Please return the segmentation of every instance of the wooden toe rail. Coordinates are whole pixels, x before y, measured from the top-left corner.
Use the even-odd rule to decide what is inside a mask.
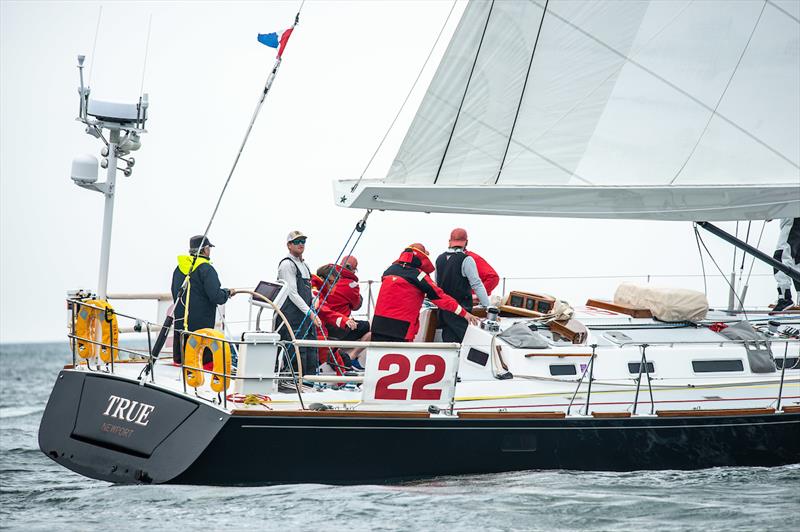
[[[652,314],[650,310],[645,308],[639,308],[626,305],[621,305],[606,301],[594,299],[587,299],[586,306],[608,310],[619,313],[629,315],[635,318],[652,318]]]

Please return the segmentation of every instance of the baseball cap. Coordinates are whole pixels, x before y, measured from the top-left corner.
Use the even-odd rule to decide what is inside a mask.
[[[190,238],[189,245],[189,249],[198,249],[207,246],[212,247],[216,247],[210,241],[208,237],[205,238],[205,241],[203,241],[203,235],[195,235]],[[200,243],[205,242],[202,244]]]
[[[430,254],[429,253],[423,244],[419,243],[414,243],[409,245],[407,249],[413,249],[418,251],[426,255],[426,256]]]
[[[456,228],[451,231],[450,236],[449,243],[449,247],[462,247],[466,245],[468,238],[466,230],[462,228]]]
[[[352,271],[357,270],[358,262],[354,256],[349,255],[344,257],[340,260],[340,265]]]
[[[298,230],[294,230],[289,233],[288,233],[286,241],[287,242],[300,238],[307,238],[307,236],[302,233],[302,232]]]

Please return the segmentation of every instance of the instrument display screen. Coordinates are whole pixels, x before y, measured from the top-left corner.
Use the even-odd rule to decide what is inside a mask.
[[[256,287],[255,292],[262,295],[267,298],[271,301],[274,301],[283,286],[281,284],[265,281],[260,281]],[[258,298],[254,298],[255,301],[263,302]]]

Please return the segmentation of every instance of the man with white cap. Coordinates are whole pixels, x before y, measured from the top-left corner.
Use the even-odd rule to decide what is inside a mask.
[[[288,296],[281,308],[294,332],[296,339],[316,339],[316,332],[314,327],[321,325],[320,320],[310,308],[312,299],[311,286],[311,272],[303,257],[307,237],[301,231],[293,230],[287,236],[286,243],[289,254],[280,261],[278,271],[278,279],[285,281],[288,287]],[[304,347],[299,348],[304,375],[315,374],[318,366],[317,349]],[[282,339],[286,341],[291,339],[287,327],[282,326],[282,320],[276,319],[276,328],[280,326],[279,333]],[[290,348],[289,353],[294,353]]]
[[[443,292],[455,299],[468,312],[472,312],[472,294],[473,290],[481,305],[487,307],[491,305],[486,289],[480,279],[475,259],[466,253],[468,238],[466,230],[462,228],[456,228],[451,231],[449,242],[449,249],[438,257],[436,261],[436,282]],[[439,322],[442,326],[442,338],[444,342],[461,342],[465,336],[468,324],[467,320],[455,314],[439,311]]]

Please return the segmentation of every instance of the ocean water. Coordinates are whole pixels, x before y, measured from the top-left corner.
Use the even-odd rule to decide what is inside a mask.
[[[533,471],[477,476],[447,477],[390,486],[358,486],[294,485],[248,488],[177,486],[118,486],[85,478],[62,468],[38,451],[37,432],[40,419],[59,368],[70,359],[66,344],[0,345],[0,528],[16,530],[168,530],[182,528],[213,530],[353,530],[487,531],[524,530],[559,531],[585,530],[658,531],[800,530],[800,465],[773,468],[718,468],[689,472],[679,471],[608,473],[557,471]]]

